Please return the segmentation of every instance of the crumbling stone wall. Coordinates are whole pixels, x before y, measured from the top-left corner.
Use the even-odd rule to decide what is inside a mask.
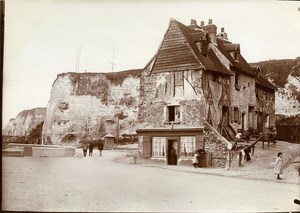
[[[249,106],[253,106],[254,107],[256,102],[255,89],[255,78],[244,75],[240,74],[242,75],[239,75],[239,85],[237,86],[233,83],[235,83],[235,76],[231,76],[231,107],[236,107],[239,109],[240,115],[241,117],[241,113],[245,113],[245,121],[244,119],[246,129],[248,129],[248,119],[249,115],[248,110],[249,110]],[[233,128],[237,131],[237,129],[242,129],[242,123],[240,122],[233,122],[231,119],[231,124]]]
[[[220,167],[224,168],[226,164],[227,149],[225,145],[222,142],[217,139],[218,138],[217,134],[210,129],[206,127],[204,129],[204,148],[206,153],[211,153],[212,155],[212,167]]]
[[[167,128],[171,127],[174,128],[178,127],[182,128],[187,127],[201,127],[202,125],[201,118],[205,112],[204,106],[205,102],[201,86],[201,80],[202,70],[193,72],[189,71],[183,72],[183,86],[174,86],[174,72],[167,72],[154,74],[147,71],[150,71],[146,69],[141,76],[140,98],[139,105],[139,124],[138,128]],[[175,105],[180,106],[180,121],[171,124],[167,122],[167,106],[171,105]]]

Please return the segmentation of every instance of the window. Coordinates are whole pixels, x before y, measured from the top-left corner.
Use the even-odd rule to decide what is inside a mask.
[[[167,111],[168,115],[167,113],[168,122],[172,122],[176,121],[179,122],[180,120],[180,107],[178,106],[168,106],[167,110],[168,112]]]
[[[240,80],[240,75],[236,73],[235,76],[235,86],[236,90],[240,90],[241,89]]]
[[[152,156],[155,157],[165,157],[166,155],[166,138],[164,137],[153,137],[152,144]]]
[[[236,73],[235,76],[235,85],[239,85],[239,74]]]
[[[240,121],[239,116],[239,109],[236,107],[234,107],[234,122],[239,123],[239,119]]]
[[[183,85],[183,72],[179,71],[178,71],[176,72],[175,73],[175,86],[179,86]]]
[[[235,51],[231,51],[230,54],[234,60],[238,61],[238,53]]]
[[[192,157],[193,153],[194,151],[195,153],[195,137],[193,136],[183,136],[185,137],[180,137],[180,156],[188,156]]]

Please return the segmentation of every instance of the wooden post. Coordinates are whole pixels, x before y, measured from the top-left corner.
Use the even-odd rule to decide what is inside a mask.
[[[239,152],[239,167],[241,167],[242,154],[243,153]]]
[[[264,138],[262,138],[262,149],[264,149]]]
[[[225,169],[229,170],[231,167],[231,154],[230,149],[227,154],[226,159]]]

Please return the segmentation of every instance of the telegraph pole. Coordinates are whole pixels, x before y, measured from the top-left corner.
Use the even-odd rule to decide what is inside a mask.
[[[112,61],[108,61],[108,64],[109,62],[112,66],[112,72],[114,69],[114,65],[118,65],[115,63],[115,49],[113,44],[113,52]]]

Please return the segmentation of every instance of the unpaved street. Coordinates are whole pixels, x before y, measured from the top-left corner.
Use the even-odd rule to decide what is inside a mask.
[[[299,198],[299,185],[225,177],[164,169],[131,164],[122,164],[111,161],[116,157],[124,154],[126,152],[105,150],[101,158],[96,151],[94,157],[78,158],[36,158],[32,157],[16,158],[2,158],[3,183],[2,210],[31,211],[119,211],[148,211],[205,212],[210,211],[214,212],[249,211],[300,211],[300,206],[293,203],[294,198]]]

